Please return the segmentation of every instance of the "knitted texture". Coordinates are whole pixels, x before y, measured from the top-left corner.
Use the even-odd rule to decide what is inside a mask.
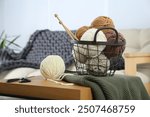
[[[96,77],[88,75],[68,75],[66,76],[65,76],[64,80],[68,82],[74,83],[79,85],[86,86],[90,87],[92,92],[93,98],[93,99],[98,100],[149,100],[150,98],[140,78],[138,77],[131,76],[117,75],[105,77]]]
[[[41,30],[37,30],[36,32],[32,34],[25,48],[18,54],[12,53],[14,52],[10,53],[6,60],[1,62],[0,67],[0,72],[6,70],[15,68],[20,67],[26,67],[39,68],[41,62],[46,56],[51,55],[58,55],[62,57],[64,61],[66,66],[71,65],[74,60],[73,61],[72,50],[72,46],[73,46],[70,41],[70,38],[65,31],[59,31]],[[12,57],[9,57],[10,56]]]
[[[120,33],[118,33],[118,42],[119,44],[122,43],[124,44],[121,46],[111,46],[107,45],[105,49],[103,51],[106,57],[107,56],[109,58],[114,57],[119,54],[124,52],[126,43],[126,41],[122,34]],[[105,34],[108,42],[109,44],[113,44],[116,43],[116,33],[115,35],[114,31],[110,31]]]
[[[32,45],[32,49],[30,49],[29,53],[26,55],[23,56],[27,58],[25,59],[32,62],[35,61],[39,64],[46,56],[51,55],[58,55],[62,57],[65,62],[66,65],[68,65],[72,63],[73,62],[72,49],[72,44],[70,42],[68,35],[67,36],[66,32],[62,31],[52,31],[46,30],[41,32],[37,35],[36,39],[32,37],[30,38],[34,40],[34,43]]]
[[[5,49],[0,49],[0,63],[2,63],[4,61],[8,60],[13,59],[10,54],[11,53],[12,53],[11,49],[7,48]]]

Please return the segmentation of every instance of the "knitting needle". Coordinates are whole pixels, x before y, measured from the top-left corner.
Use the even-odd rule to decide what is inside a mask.
[[[60,19],[57,14],[54,14],[54,15],[58,20],[59,22],[64,28],[70,37],[74,40],[74,39],[77,40],[78,40],[76,36],[66,27]]]
[[[54,14],[54,16],[58,19],[59,23],[63,26],[66,31],[73,40],[75,39],[72,35],[69,30],[62,22],[59,18],[57,14]]]

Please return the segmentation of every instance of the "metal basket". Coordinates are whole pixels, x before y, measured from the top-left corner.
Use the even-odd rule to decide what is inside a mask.
[[[76,72],[81,75],[86,75],[88,74],[96,76],[105,76],[109,75],[110,76],[114,75],[115,72],[117,68],[118,63],[120,59],[121,56],[122,58],[122,53],[123,51],[122,46],[125,44],[118,41],[118,33],[116,29],[107,27],[103,27],[105,28],[101,28],[97,29],[97,30],[94,36],[94,41],[74,41],[73,51],[74,61],[75,59]],[[116,35],[116,37],[113,41],[109,42],[110,41],[104,42],[97,42],[97,35],[100,30],[104,30],[106,29],[110,29],[114,31]],[[119,51],[118,51],[115,53],[114,53],[116,49],[118,49],[119,47]],[[111,51],[108,51],[109,50]]]

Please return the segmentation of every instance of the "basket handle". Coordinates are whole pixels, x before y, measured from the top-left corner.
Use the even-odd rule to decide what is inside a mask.
[[[103,28],[98,28],[96,32],[95,33],[94,38],[94,42],[96,42],[97,35],[99,31],[106,29],[110,29],[114,31],[116,34],[116,41],[114,42],[118,43],[118,33],[116,29],[109,27],[101,27]]]

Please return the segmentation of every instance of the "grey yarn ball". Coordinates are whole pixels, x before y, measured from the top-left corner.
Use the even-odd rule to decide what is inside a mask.
[[[98,75],[102,76],[107,74],[107,70],[108,71],[110,66],[110,62],[108,58],[107,60],[107,57],[105,55],[101,54],[98,56],[87,60],[86,65],[86,69],[88,73],[94,75]]]

